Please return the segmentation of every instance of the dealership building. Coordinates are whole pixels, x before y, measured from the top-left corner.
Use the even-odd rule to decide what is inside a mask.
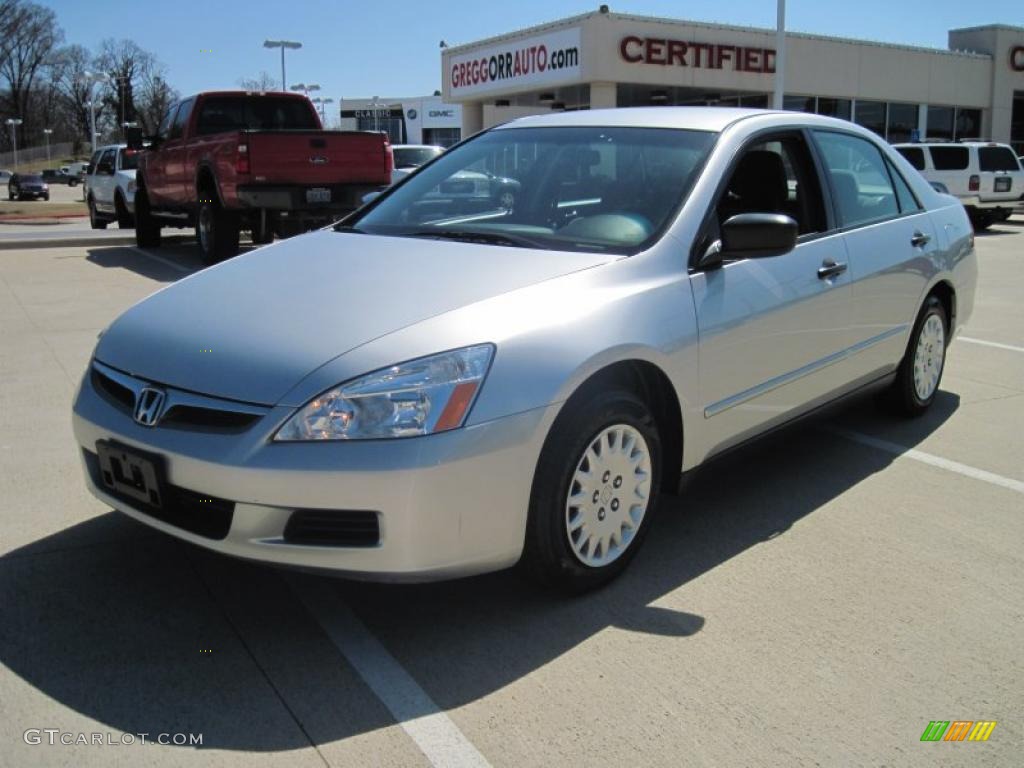
[[[428,144],[448,147],[460,140],[462,124],[462,110],[460,105],[444,103],[440,95],[420,97],[380,97],[352,99],[343,99],[340,105],[341,129],[346,130],[379,131],[387,133],[392,144]]]
[[[776,65],[775,30],[618,14],[602,6],[601,10],[442,50],[443,101],[461,105],[463,136],[516,117],[552,111],[651,105],[707,105],[767,107],[771,104]],[[784,108],[836,116],[860,123],[893,142],[922,138],[947,140],[981,138],[1010,143],[1024,155],[1024,27],[995,24],[949,31],[947,50],[796,33],[786,33]]]

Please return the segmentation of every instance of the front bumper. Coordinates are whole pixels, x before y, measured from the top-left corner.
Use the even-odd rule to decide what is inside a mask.
[[[557,406],[549,406],[437,435],[406,439],[317,443],[272,443],[269,438],[293,411],[292,407],[276,407],[243,433],[200,432],[168,426],[142,427],[100,392],[88,373],[82,381],[73,410],[74,435],[83,452],[86,481],[91,492],[104,503],[154,528],[223,554],[283,565],[328,570],[355,577],[391,581],[421,581],[457,577],[513,566],[521,554],[534,469]],[[224,538],[212,539],[161,520],[115,496],[98,481],[91,463],[99,440],[110,440],[164,458],[167,483],[193,494],[233,502],[233,513]],[[285,526],[298,509],[324,511],[370,510],[378,513],[380,537],[376,546],[327,546],[286,543]]]

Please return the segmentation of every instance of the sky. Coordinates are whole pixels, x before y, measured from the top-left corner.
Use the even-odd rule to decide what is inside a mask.
[[[80,44],[94,51],[105,37],[129,38],[156,55],[166,68],[169,81],[184,95],[204,90],[238,87],[239,78],[255,78],[262,70],[280,80],[280,51],[263,48],[265,38],[299,40],[304,48],[286,53],[288,86],[301,82],[321,84],[320,96],[338,99],[429,95],[441,87],[439,43],[460,44],[597,9],[600,3],[563,0],[394,0],[379,3],[372,0],[170,0],[34,0],[55,10],[68,42]],[[994,23],[1024,25],[1024,0],[900,0],[788,0],[787,30],[945,48],[948,29]],[[613,0],[607,4],[616,12],[774,28],[777,3],[770,0],[688,3],[677,0]]]

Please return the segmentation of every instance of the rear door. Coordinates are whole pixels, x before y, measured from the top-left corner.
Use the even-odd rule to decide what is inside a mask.
[[[784,213],[798,220],[800,235],[795,250],[782,256],[734,261],[712,271],[694,274],[692,281],[700,338],[700,388],[706,426],[717,450],[808,408],[844,386],[846,379],[840,364],[850,341],[850,279],[843,236],[832,229],[824,201],[818,169],[803,131],[793,131],[756,139],[741,152],[711,216],[709,241],[715,239],[721,223],[739,213]]]
[[[814,136],[825,166],[832,194],[835,215],[842,229],[850,260],[852,307],[852,346],[850,358],[855,376],[881,375],[894,367],[902,357],[906,343],[930,269],[929,261],[941,247],[933,223],[900,173],[873,142],[863,137],[839,131],[815,130]]]

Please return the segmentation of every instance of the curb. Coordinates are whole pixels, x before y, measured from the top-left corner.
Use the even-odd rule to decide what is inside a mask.
[[[0,239],[0,250],[37,249],[91,246],[103,247],[108,246],[135,245],[136,241],[134,234],[130,235],[98,238],[94,237],[72,236],[57,238],[27,239]]]

